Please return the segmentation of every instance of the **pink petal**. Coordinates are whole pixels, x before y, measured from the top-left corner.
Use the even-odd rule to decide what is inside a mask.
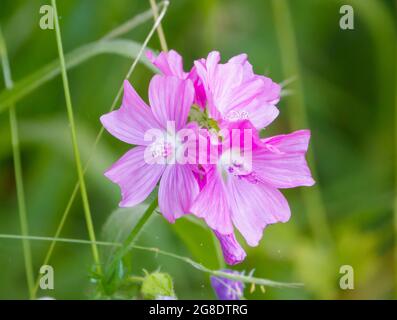
[[[219,119],[218,112],[223,116],[225,115],[228,110],[232,108],[240,101],[241,97],[236,91],[236,84],[240,84],[242,77],[242,69],[240,65],[234,64],[223,64],[225,65],[220,65],[216,68],[216,72],[212,76],[212,81],[210,89],[209,88],[210,93],[207,93],[209,103],[209,107],[210,115],[216,119]]]
[[[229,59],[228,63],[236,63],[242,65],[243,69],[243,82],[247,81],[252,80],[253,76],[255,76],[254,73],[252,65],[249,63],[247,54],[241,54],[236,56],[235,56],[230,59]]]
[[[238,108],[241,109],[248,103],[254,99],[261,91],[263,87],[263,82],[258,79],[254,79],[238,85],[238,86],[226,88],[227,90],[225,97],[224,106],[222,106],[222,114],[224,114],[230,110]],[[224,66],[233,66],[233,69],[235,69],[235,74],[232,75],[242,80],[243,70],[240,65],[227,64]],[[225,71],[219,70],[223,73]]]
[[[258,95],[259,92],[263,92],[263,81],[257,78],[256,80],[247,82],[233,89],[230,96],[230,101],[226,103],[227,107],[222,112],[224,119],[228,121],[234,121],[247,120],[251,121],[258,130],[263,128],[268,125],[278,116],[279,112],[277,108],[263,99],[263,95]]]
[[[148,58],[160,71],[163,75],[170,76],[175,76],[179,78],[184,80],[189,79],[193,82],[195,93],[194,103],[203,108],[204,108],[206,104],[206,100],[205,91],[202,84],[201,80],[198,76],[194,66],[189,73],[184,72],[183,67],[183,60],[181,56],[174,50],[170,50],[169,52],[162,52],[156,57],[150,50],[146,54]]]
[[[248,60],[248,58],[247,54],[243,53],[241,54],[240,54],[229,59],[228,62],[233,63],[235,63],[243,65],[246,63],[248,63],[247,58]]]
[[[159,193],[158,195],[160,211],[169,222],[173,223],[178,218],[185,214],[190,213],[190,208],[194,199],[197,195],[199,191],[199,187],[195,177],[188,165],[182,165],[177,164],[173,165],[169,165],[165,170],[160,182]]]
[[[250,246],[256,246],[262,237],[263,229],[269,224],[288,221],[290,214],[290,210],[287,202],[283,195],[276,189],[262,183],[251,183],[245,179],[235,177],[229,180],[228,189],[228,197],[232,212],[232,221],[236,227],[244,237]]]
[[[208,54],[207,59],[201,59],[194,62],[195,66],[195,70],[202,83],[202,88],[204,91],[207,99],[209,112],[210,116],[215,119],[221,119],[222,106],[226,103],[222,101],[226,99],[221,95],[228,92],[230,87],[235,85],[235,83],[238,79],[235,74],[240,67],[236,64],[231,64],[225,67],[220,68],[225,71],[221,74],[218,70],[219,67],[225,65],[219,65],[220,55],[216,50]]]
[[[281,135],[262,140],[266,147],[257,148],[253,154],[253,167],[258,176],[263,180],[277,188],[290,188],[300,186],[312,186],[315,182],[313,179],[305,158],[310,138],[310,130],[301,130],[285,135]]]
[[[269,79],[263,76],[258,76],[253,73],[252,65],[247,60],[247,55],[243,54],[233,57],[225,64],[219,64],[220,57],[218,52],[212,52],[205,61],[201,60],[195,62],[195,68],[198,76],[202,81],[208,103],[208,107],[210,116],[217,120],[233,121],[250,120],[258,130],[271,123],[278,116],[278,109],[273,105],[278,102],[280,91],[280,87]]]
[[[246,255],[245,251],[244,250],[238,242],[235,237],[234,233],[223,235],[216,231],[214,231],[214,232],[220,243],[222,250],[224,258],[227,264],[232,265],[234,265],[240,263],[245,259]]]
[[[191,70],[188,75],[188,79],[190,79],[193,83],[195,91],[195,96],[194,103],[200,107],[202,109],[204,109],[206,105],[206,95],[204,86],[202,81],[200,77],[198,76],[197,71],[195,65]]]
[[[241,120],[247,119],[252,122],[255,128],[259,130],[266,127],[270,124],[276,119],[279,114],[278,108],[272,105],[268,105],[261,102],[259,99],[255,98],[255,99],[248,103],[243,107],[240,108],[240,110],[236,111],[238,109],[230,110],[228,114],[233,116],[237,111],[237,115],[241,115]]]
[[[242,65],[244,71],[243,82],[249,81],[255,79],[260,79],[263,84],[263,89],[260,93],[260,98],[265,105],[269,104],[273,105],[277,104],[280,98],[281,89],[280,85],[274,82],[269,78],[261,75],[257,75],[254,73],[252,65],[248,62],[248,58],[246,54],[240,54],[240,55],[233,57],[229,59],[228,63],[234,63]]]
[[[149,143],[144,140],[144,135],[147,130],[155,128],[160,128],[154,117],[151,110],[139,96],[127,80],[124,80],[124,95],[122,104],[119,109],[104,115],[100,119],[104,127],[115,137],[127,143],[137,145],[146,145]]]
[[[233,227],[231,222],[229,206],[227,200],[227,196],[225,187],[221,177],[214,167],[207,175],[207,182],[192,205],[191,212],[196,216],[204,219],[210,228],[217,231],[222,234],[229,234],[233,232]]]
[[[105,176],[113,182],[118,184],[121,188],[122,200],[119,205],[121,207],[131,207],[136,205],[145,200],[155,187],[163,172],[165,167],[164,165],[153,164],[149,165],[144,160],[144,153],[145,147],[139,146],[130,150],[124,155],[105,172]]]
[[[183,70],[183,61],[181,56],[174,50],[170,50],[169,52],[161,52],[156,58],[152,52],[148,52],[147,56],[152,63],[160,70],[163,75],[170,76],[175,76],[181,79],[186,79],[188,74]]]
[[[261,96],[262,101],[266,104],[275,105],[279,102],[280,98],[281,90],[281,86],[278,84],[272,81],[271,79],[264,76],[255,76],[262,80],[264,84],[264,88],[263,92]]]
[[[175,124],[177,131],[185,126],[190,108],[193,103],[194,95],[194,89],[191,80],[182,80],[172,76],[165,76],[155,75],[152,79],[149,86],[149,98],[154,116],[161,125],[166,129],[167,125],[167,121],[175,121]]]

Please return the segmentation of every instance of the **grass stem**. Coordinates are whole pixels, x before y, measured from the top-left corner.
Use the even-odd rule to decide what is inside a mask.
[[[29,232],[26,206],[22,172],[21,157],[19,143],[18,126],[16,113],[14,104],[11,104],[9,110],[9,119],[11,131],[11,137],[14,166],[19,214],[21,232],[23,236],[28,236]],[[33,266],[31,249],[29,239],[25,238],[22,242],[26,275],[30,299],[35,299],[34,286]],[[11,89],[13,85],[10,66],[8,58],[6,43],[0,26],[0,53],[3,72],[6,88]]]
[[[394,190],[394,213],[393,211],[394,217],[394,296],[397,300],[397,40],[395,44],[394,73],[395,71],[394,78],[394,134]],[[396,11],[397,13],[397,0],[395,1]]]
[[[51,1],[54,11],[54,16],[56,35],[56,39],[62,74],[62,78],[65,96],[67,110],[71,132],[73,148],[80,189],[86,221],[89,237],[92,242],[92,252],[96,266],[97,272],[101,274],[101,268],[99,254],[97,247],[95,243],[96,239],[89,203],[84,177],[78,145],[72,105],[69,84],[66,69],[63,48],[56,4],[56,0]]]
[[[168,52],[168,48],[165,36],[161,23],[159,23],[157,29],[157,31],[161,47],[162,51]],[[159,15],[158,12],[158,8],[155,0],[149,0],[155,21],[157,20]]]

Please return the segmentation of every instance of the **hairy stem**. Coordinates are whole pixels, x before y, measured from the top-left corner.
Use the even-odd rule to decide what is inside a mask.
[[[295,288],[302,287],[303,283],[292,283],[280,282],[262,278],[251,277],[251,275],[233,274],[228,273],[217,270],[212,270],[189,258],[173,253],[165,251],[155,247],[148,247],[132,244],[131,243],[129,250],[133,249],[138,250],[155,253],[157,255],[161,255],[173,258],[177,260],[181,261],[202,272],[221,277],[253,284],[279,288]],[[76,244],[85,244],[89,245],[93,243],[89,240],[79,239],[59,238],[36,236],[29,236],[25,237],[20,235],[4,234],[0,234],[0,239],[14,239],[18,240],[23,239],[27,239],[37,241],[52,241]],[[97,245],[123,248],[124,244],[116,242],[97,241]]]

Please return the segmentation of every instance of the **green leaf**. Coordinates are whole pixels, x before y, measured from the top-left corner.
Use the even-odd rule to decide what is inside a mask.
[[[113,40],[102,40],[87,44],[80,47],[65,55],[66,67],[68,69],[75,67],[95,56],[102,54],[114,54],[130,58],[136,58],[141,47],[140,43],[130,40],[117,39]],[[57,59],[26,77],[14,83],[14,87],[10,90],[4,90],[0,92],[0,112],[2,112],[8,108],[10,104],[15,103],[42,85],[61,73],[59,60]],[[157,71],[144,54],[139,61],[142,63],[154,72],[158,72]]]

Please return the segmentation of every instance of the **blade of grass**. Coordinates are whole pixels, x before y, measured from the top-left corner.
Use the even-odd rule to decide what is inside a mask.
[[[125,79],[130,78],[138,62],[139,62],[148,43],[152,37],[158,25],[164,17],[168,7],[169,1],[164,1],[163,8],[158,18],[153,25],[151,30],[144,41],[139,51],[125,77]],[[80,185],[79,181],[77,181],[73,191],[66,207],[62,215],[61,221],[57,228],[55,235],[55,239],[61,234],[64,224],[68,216],[71,207],[78,192]],[[83,174],[84,175],[88,168],[97,146],[104,132],[104,128],[102,126],[96,137],[91,149],[87,160],[84,167]],[[121,96],[123,89],[123,85],[122,83],[115,97],[109,110],[110,113],[113,109],[114,110]],[[48,264],[51,258],[56,242],[52,242],[44,260],[44,264]],[[37,279],[35,288],[37,291],[39,279]]]
[[[142,45],[131,40],[124,40],[119,39],[115,40],[97,41],[82,46],[73,50],[65,56],[66,66],[67,71],[77,66],[95,56],[108,53],[115,54],[131,58],[136,58]],[[5,111],[11,103],[16,103],[27,95],[35,90],[61,73],[59,60],[55,60],[31,74],[16,82],[11,90],[5,90],[0,93],[0,112]],[[147,58],[142,56],[140,61],[151,70],[157,73],[157,71]]]
[[[395,84],[394,82],[395,88],[395,95],[394,118],[394,144],[395,142],[394,149],[394,163],[395,179],[394,210],[394,282],[395,286],[394,295],[397,299],[397,41],[395,44],[395,55],[396,53],[395,62]],[[397,0],[395,2],[395,8],[397,14]]]
[[[168,50],[168,48],[165,36],[161,23],[159,23],[157,29],[157,31],[160,43],[162,50],[163,51],[167,52]],[[158,19],[158,8],[156,3],[155,0],[149,0],[155,21]]]
[[[294,283],[280,282],[262,278],[258,278],[247,275],[230,274],[219,270],[212,270],[189,258],[180,255],[165,251],[155,247],[147,247],[139,245],[131,244],[129,250],[133,249],[156,253],[154,254],[170,257],[183,262],[200,271],[216,276],[258,285],[261,285],[278,288],[295,288],[302,287],[303,283]],[[0,234],[0,239],[4,239],[17,240],[26,239],[34,241],[51,241],[75,244],[82,244],[91,245],[92,243],[90,240],[65,238],[60,238],[37,236],[25,236],[9,234]],[[96,241],[95,244],[99,246],[110,246],[123,247],[124,243],[100,241]]]
[[[56,39],[61,69],[66,105],[69,121],[72,139],[75,161],[80,188],[81,195],[89,237],[93,243],[91,248],[97,271],[98,274],[101,274],[101,268],[98,249],[95,243],[96,239],[89,203],[83,172],[78,145],[77,136],[74,120],[73,110],[65,62],[63,48],[56,4],[56,0],[51,1],[54,12]]]
[[[27,217],[22,171],[21,158],[19,144],[18,126],[16,113],[14,104],[9,106],[9,119],[11,131],[11,136],[14,166],[19,214],[21,232],[23,236],[28,236],[29,232]],[[29,240],[24,238],[22,242],[26,276],[30,299],[35,299],[34,288],[32,255]],[[8,58],[6,43],[0,25],[0,55],[3,72],[6,88],[11,89],[13,85],[10,66]]]
[[[273,0],[272,4],[275,26],[279,43],[282,63],[285,76],[297,75],[299,78],[300,71],[296,41],[289,8],[288,4],[286,0]],[[318,184],[307,190],[305,189],[302,195],[307,212],[309,223],[316,239],[321,243],[330,243],[332,239],[331,233],[328,225],[325,207],[322,200],[321,191]],[[300,82],[296,82],[296,90],[293,95],[290,95],[286,98],[289,106],[289,118],[290,126],[295,129],[299,129],[308,127],[308,123],[303,92]],[[313,177],[316,179],[317,173],[313,152],[309,152],[308,157]]]
[[[394,256],[394,262],[395,284],[395,297],[397,297],[397,59],[395,60],[396,68],[395,73],[396,71],[395,90],[395,142],[395,146],[394,150],[395,154],[394,164],[395,176],[395,184],[394,205],[394,245],[395,249]]]

